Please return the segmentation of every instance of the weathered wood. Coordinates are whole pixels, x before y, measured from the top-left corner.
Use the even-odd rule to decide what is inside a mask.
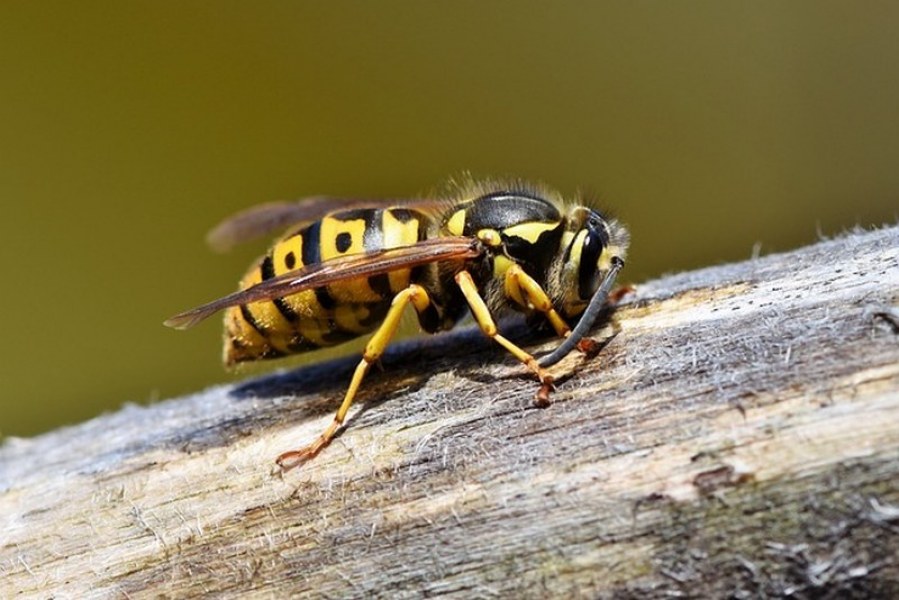
[[[531,406],[537,386],[512,359],[470,331],[398,346],[385,360],[386,373],[371,375],[347,430],[314,461],[282,476],[272,468],[276,454],[315,439],[334,411],[355,361],[346,358],[143,407],[135,406],[36,438],[7,440],[0,452],[0,596],[109,597],[222,595],[405,596],[432,595],[531,597],[574,595],[748,597],[899,596],[899,227],[851,234],[796,251],[659,279],[640,286],[612,317],[617,334],[593,360],[571,355],[556,370],[571,376],[560,383],[547,410]]]

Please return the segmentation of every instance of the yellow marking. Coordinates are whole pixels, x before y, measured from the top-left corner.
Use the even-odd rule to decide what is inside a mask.
[[[477,232],[477,238],[483,243],[488,246],[494,247],[499,246],[502,242],[501,236],[496,230],[490,229],[482,229]]]
[[[551,384],[552,380],[547,371],[540,367],[534,357],[497,332],[497,328],[486,304],[478,291],[470,273],[463,270],[456,274],[455,279],[467,302],[476,321],[484,334],[494,340],[505,348],[537,375],[540,381],[545,385]]]
[[[556,228],[560,224],[557,222],[548,223],[534,222],[526,222],[503,229],[504,234],[521,238],[533,243],[537,242],[540,235],[545,232]]]
[[[392,291],[401,290],[409,285],[411,272],[409,269],[399,270],[388,273],[388,277],[390,288]]]
[[[560,245],[559,247],[563,250],[568,248],[574,238],[574,233],[570,231],[564,231],[562,235]]]
[[[415,244],[418,240],[419,219],[414,218],[404,222],[395,218],[388,209],[383,212],[382,231],[384,247],[389,248]],[[406,269],[392,272],[388,274],[391,291],[398,292],[409,286],[411,270]]]
[[[397,330],[405,307],[411,303],[417,312],[423,312],[430,304],[430,300],[425,289],[413,283],[395,296],[382,323],[366,345],[362,359],[357,366],[342,403],[330,424],[314,443],[303,449],[287,452],[279,456],[277,460],[278,464],[283,467],[289,462],[288,467],[313,457],[330,442],[343,423],[364,378],[372,364],[380,358]]]
[[[503,255],[498,255],[494,258],[493,273],[495,277],[499,278],[504,276],[508,269],[512,267],[515,263],[507,257]]]
[[[536,280],[529,276],[517,263],[511,267],[506,273],[504,284],[506,294],[519,304],[538,311],[545,315],[556,332],[561,337],[566,337],[570,332],[570,328],[555,309],[550,298]]]
[[[576,235],[569,258],[569,264],[574,265],[579,265],[583,248],[584,240],[587,235],[587,230],[582,230]]]
[[[326,217],[321,220],[320,239],[320,258],[322,262],[341,256],[364,253],[366,250],[364,246],[365,219],[356,219],[349,221],[343,221],[330,217]],[[328,291],[338,304],[377,302],[385,300],[381,296],[373,291],[367,282],[367,278],[364,277],[335,283],[327,287]],[[337,247],[337,241],[341,234],[350,234],[350,243],[345,252],[340,252]]]
[[[394,247],[413,244],[418,241],[419,219],[413,218],[405,222],[400,221],[392,214],[390,210],[385,210],[383,214],[383,236],[385,248],[389,248]]]
[[[466,209],[462,209],[454,213],[447,222],[446,227],[447,231],[452,235],[457,236],[463,235],[466,217]]]
[[[320,237],[320,260],[324,262],[335,257],[365,252],[364,241],[364,235],[366,226],[364,219],[345,221],[326,216],[321,220]],[[338,251],[337,244],[339,234],[349,234],[351,240],[348,248],[344,252]]]
[[[280,275],[291,270],[296,270],[303,267],[302,258],[302,246],[303,240],[302,235],[295,235],[279,241],[274,246],[272,250],[273,268],[275,275]],[[288,269],[286,265],[287,254],[293,252],[294,261],[294,265],[292,269]]]
[[[524,296],[518,280],[517,278],[510,276],[510,272],[507,270],[504,279],[504,288],[505,296],[509,298],[517,304],[523,307],[528,307],[528,303]]]

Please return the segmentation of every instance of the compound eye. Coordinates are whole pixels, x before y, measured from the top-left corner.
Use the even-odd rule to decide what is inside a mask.
[[[594,295],[602,280],[602,274],[599,269],[599,259],[606,245],[606,236],[602,221],[598,215],[592,214],[588,220],[580,257],[578,284],[578,294],[581,300],[589,300]]]

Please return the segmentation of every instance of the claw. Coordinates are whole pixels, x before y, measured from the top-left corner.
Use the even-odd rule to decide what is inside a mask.
[[[301,450],[294,450],[283,453],[277,457],[276,462],[278,466],[283,471],[288,471],[301,465],[317,455],[321,448],[314,448],[319,444],[314,445]]]
[[[285,471],[292,469],[304,463],[313,458],[325,447],[329,444],[334,437],[342,423],[342,418],[339,420],[335,419],[318,439],[312,444],[302,449],[289,451],[281,454],[277,457],[276,462],[281,469]]]
[[[623,285],[611,291],[609,295],[609,303],[612,305],[618,304],[622,299],[624,297],[636,291],[636,288],[632,285],[626,284],[628,285]]]
[[[535,397],[535,406],[542,408],[548,407],[551,403],[549,396],[551,392],[555,389],[553,383],[553,378],[547,374],[541,382],[541,386]]]
[[[582,353],[588,356],[593,356],[601,350],[601,344],[590,338],[584,338],[578,342],[577,349]]]

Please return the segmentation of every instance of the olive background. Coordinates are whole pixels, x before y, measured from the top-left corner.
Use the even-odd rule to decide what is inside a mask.
[[[587,189],[631,227],[634,244],[622,279],[636,283],[664,273],[790,249],[854,227],[896,223],[899,207],[899,3],[889,1],[627,2],[188,2],[130,0],[126,2],[3,2],[0,6],[0,266],[2,270],[0,368],[0,434],[22,436],[77,422],[127,402],[148,402],[231,380],[220,365],[220,321],[215,318],[188,332],[174,332],[160,323],[171,314],[229,292],[265,242],[218,257],[204,246],[203,233],[220,218],[255,203],[320,194],[378,197],[416,196],[467,170],[477,176],[508,175],[541,180],[567,193]]]

